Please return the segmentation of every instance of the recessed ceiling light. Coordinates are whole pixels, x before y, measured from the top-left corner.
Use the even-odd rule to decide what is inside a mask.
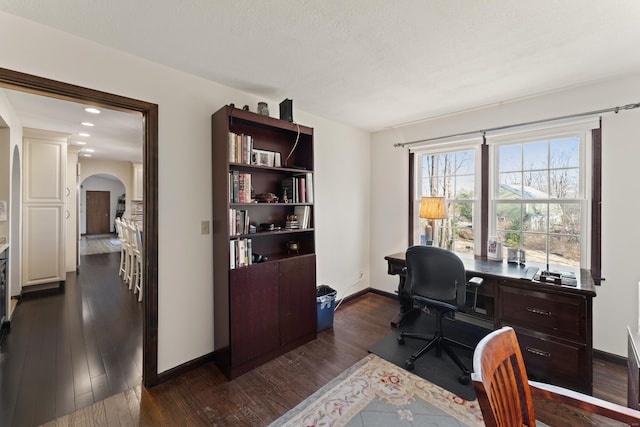
[[[82,154],[83,157],[90,157],[93,155],[89,154]]]
[[[77,141],[76,144],[79,145],[86,145],[87,143],[83,141]]]
[[[98,109],[93,107],[89,107],[85,108],[85,111],[92,114],[99,114],[102,112]]]
[[[85,132],[81,132],[80,131],[79,136],[86,137],[90,137],[90,134]]]
[[[95,125],[93,123],[87,122],[83,122],[81,123],[83,126],[92,127]]]
[[[90,153],[95,152],[95,150],[91,148],[84,148],[83,150],[84,152],[88,152]]]

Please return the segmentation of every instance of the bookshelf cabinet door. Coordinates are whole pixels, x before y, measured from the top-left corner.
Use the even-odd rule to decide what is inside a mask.
[[[280,262],[280,325],[282,345],[288,344],[311,334],[315,334],[317,322],[316,291],[315,255],[306,255],[287,259]]]
[[[279,304],[278,263],[266,263],[231,271],[230,292],[230,297],[231,354],[232,365],[237,366],[277,349],[279,345]]]

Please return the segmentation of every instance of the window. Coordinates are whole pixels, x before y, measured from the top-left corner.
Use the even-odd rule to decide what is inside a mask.
[[[446,248],[459,252],[468,252],[473,253],[475,249],[475,217],[479,180],[477,180],[479,151],[477,147],[452,151],[438,151],[420,152],[415,154],[416,176],[416,196],[414,202],[414,211],[417,224],[413,241],[425,244],[425,230],[429,223],[429,219],[419,218],[420,197],[431,196],[445,197],[446,203],[446,218],[433,220],[433,238],[435,246]]]
[[[586,263],[588,204],[585,170],[588,136],[586,132],[526,139],[521,139],[492,145],[493,172],[492,201],[492,214],[489,227],[505,248],[524,249],[527,261],[557,265],[581,266]]]
[[[433,221],[433,244],[457,252],[467,252],[483,258],[487,256],[488,240],[502,242],[503,258],[507,258],[508,249],[524,250],[527,264],[588,268],[599,285],[601,261],[601,141],[600,118],[595,115],[500,128],[479,132],[475,137],[472,133],[415,142],[410,149],[413,165],[410,176],[411,204],[410,244],[424,244],[428,221],[419,217],[420,199],[426,196],[437,196],[446,198],[447,218]]]

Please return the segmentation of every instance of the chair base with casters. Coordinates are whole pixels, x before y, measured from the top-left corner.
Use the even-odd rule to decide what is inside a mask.
[[[436,311],[436,325],[434,335],[429,335],[410,332],[401,332],[397,338],[398,344],[405,345],[405,338],[409,338],[427,341],[427,344],[411,355],[405,362],[405,368],[410,371],[414,370],[416,360],[423,355],[435,348],[437,358],[441,356],[443,350],[456,365],[460,368],[461,372],[458,378],[461,383],[466,385],[470,383],[471,376],[471,372],[464,364],[451,348],[451,344],[473,352],[474,348],[445,336],[443,332],[442,322],[445,315],[457,311],[456,307],[450,304],[437,301],[431,301],[428,305]],[[442,307],[435,307],[438,305]]]

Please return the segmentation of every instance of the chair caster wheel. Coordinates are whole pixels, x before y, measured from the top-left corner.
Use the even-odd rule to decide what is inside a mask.
[[[464,373],[459,375],[459,381],[461,384],[468,385],[470,382],[470,374]]]
[[[405,340],[403,336],[399,335],[397,338],[397,340],[398,344],[402,345],[405,344]]]
[[[414,369],[414,363],[412,361],[408,360],[405,361],[405,366],[406,370],[411,371]]]

